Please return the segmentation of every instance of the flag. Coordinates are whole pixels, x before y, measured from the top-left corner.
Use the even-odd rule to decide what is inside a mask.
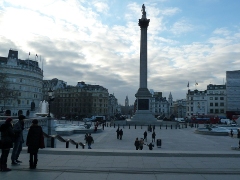
[[[30,53],[29,51],[29,55],[30,57]]]
[[[187,87],[189,87],[189,83],[188,81]]]

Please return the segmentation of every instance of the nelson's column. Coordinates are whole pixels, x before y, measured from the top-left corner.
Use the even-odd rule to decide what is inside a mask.
[[[141,124],[150,123],[158,120],[155,118],[150,110],[150,100],[152,96],[147,87],[147,29],[150,21],[151,20],[146,17],[145,5],[143,3],[142,8],[142,17],[139,21],[138,25],[139,25],[141,29],[140,48],[140,86],[135,96],[137,99],[137,109],[135,114],[131,120],[131,121],[138,122]]]

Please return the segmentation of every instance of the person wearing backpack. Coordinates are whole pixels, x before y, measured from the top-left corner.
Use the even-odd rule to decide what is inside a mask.
[[[92,149],[91,146],[91,145],[94,141],[92,136],[91,135],[90,133],[87,138],[88,148],[88,149]]]
[[[23,135],[24,125],[24,121],[25,117],[24,115],[20,115],[18,118],[19,120],[15,125],[14,123],[13,130],[15,134],[15,137],[14,144],[11,157],[12,163],[12,165],[20,165],[18,164],[23,162],[21,161],[19,161],[18,158],[22,150],[22,145],[24,142]]]

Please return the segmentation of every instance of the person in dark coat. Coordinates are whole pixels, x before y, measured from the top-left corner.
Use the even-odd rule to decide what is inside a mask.
[[[152,142],[155,142],[156,133],[153,131],[152,136]]]
[[[139,144],[139,149],[142,150],[143,149],[144,141],[142,137],[139,141],[140,145]]]
[[[18,158],[20,154],[20,153],[22,150],[22,144],[24,143],[23,134],[24,126],[24,122],[25,116],[23,115],[18,116],[19,120],[15,125],[14,123],[13,130],[15,134],[14,144],[11,157],[12,163],[12,165],[20,165],[18,164],[23,162],[21,161],[19,161]]]
[[[151,142],[150,144],[146,145],[149,147],[149,150],[152,150],[154,146]]]
[[[119,126],[116,131],[117,133],[117,139],[119,139]]]
[[[85,137],[84,139],[85,141],[87,143],[88,132],[87,134],[86,132]]]
[[[137,137],[134,144],[136,148],[137,151],[139,149],[140,143]]]
[[[87,138],[88,148],[88,149],[92,149],[91,146],[91,145],[94,141],[92,136],[91,135],[90,133]]]
[[[144,135],[144,139],[147,143],[147,131],[145,131],[143,135]]]
[[[2,124],[0,128],[1,136],[1,140],[2,144],[1,151],[2,151],[0,163],[0,170],[3,171],[11,171],[11,169],[7,168],[7,161],[10,149],[11,148],[13,147],[14,134],[13,129],[13,122],[12,118],[7,118],[4,124]]]
[[[123,132],[121,128],[119,131],[119,135],[121,141],[122,140]]]
[[[27,136],[26,144],[28,147],[28,153],[30,153],[30,159],[29,161],[30,169],[35,169],[37,164],[38,158],[38,152],[39,148],[44,148],[44,144],[43,131],[41,126],[38,126],[38,120],[36,119],[35,118],[32,122],[32,124],[29,129]]]

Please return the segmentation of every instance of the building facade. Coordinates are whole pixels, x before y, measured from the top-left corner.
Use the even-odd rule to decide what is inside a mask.
[[[86,83],[84,82],[77,82],[79,83],[75,86],[67,86],[63,88],[61,87],[62,88],[53,87],[54,91],[54,101],[51,102],[51,113],[57,118],[65,117],[69,119],[76,119],[81,120],[82,118],[94,116],[106,116],[107,118],[108,112],[108,99],[109,94],[107,89],[101,86],[97,85],[84,84]],[[46,90],[48,89],[47,87]],[[47,100],[49,99],[44,99]]]
[[[209,84],[207,87],[207,114],[209,115],[213,115],[221,117],[226,116],[226,107],[227,98],[226,89],[226,85],[217,85]],[[205,108],[205,104],[202,104],[202,108]]]
[[[10,91],[14,91],[15,95],[6,99],[0,99],[0,103],[1,109],[5,111],[7,115],[16,116],[22,114],[26,116],[30,116],[34,114],[40,101],[42,100],[43,96],[42,92],[43,80],[43,71],[39,66],[38,62],[30,59],[22,60],[18,58],[18,50],[9,49],[8,57],[0,57],[0,73],[5,74],[7,78],[8,87]]]
[[[193,116],[206,115],[207,111],[207,90],[203,91],[200,91],[196,89],[197,90],[190,91],[192,90],[188,90],[188,92],[186,96],[186,116],[187,118],[191,118]]]
[[[232,116],[235,115],[240,115],[240,70],[236,70],[238,71],[226,71],[226,100],[226,113],[228,117],[228,118],[232,119]]]

